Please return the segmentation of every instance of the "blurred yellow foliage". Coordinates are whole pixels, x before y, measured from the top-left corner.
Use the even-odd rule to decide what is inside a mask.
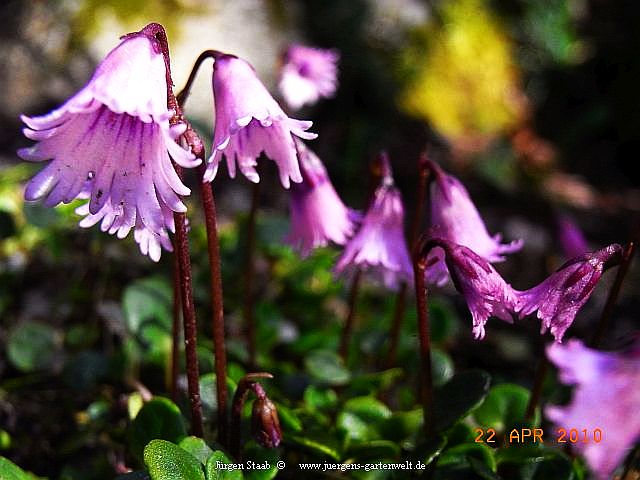
[[[407,53],[407,64],[414,72],[414,76],[402,93],[399,102],[401,107],[412,114],[430,121],[437,130],[454,141],[476,136],[490,136],[504,132],[521,120],[524,113],[524,96],[519,87],[519,72],[511,56],[511,43],[504,29],[481,0],[450,0],[442,3],[441,24],[427,26],[418,47]]]

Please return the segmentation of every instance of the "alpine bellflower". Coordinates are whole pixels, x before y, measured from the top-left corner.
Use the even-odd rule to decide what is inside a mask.
[[[315,48],[294,44],[287,49],[284,55],[284,62],[280,72],[279,89],[285,101],[290,108],[296,110],[305,105],[314,105],[321,97],[328,98],[333,96],[337,88],[337,63],[339,59],[339,54],[336,50]]]
[[[588,300],[599,280],[607,263],[614,262],[619,259],[622,254],[622,247],[617,244],[613,244],[592,253],[588,253],[568,261],[546,279],[538,285],[528,290],[519,293],[519,301],[518,310],[520,318],[530,314],[537,310],[537,317],[542,320],[541,333],[550,330],[556,341],[561,342],[565,332],[573,322],[577,313]]]
[[[412,278],[413,272],[404,232],[404,211],[400,191],[395,187],[389,162],[387,157],[383,155],[383,177],[380,185],[375,191],[372,202],[362,221],[360,228],[354,237],[349,240],[334,269],[335,273],[351,272],[360,269],[370,272],[379,277],[387,288],[397,289],[401,281],[407,281]]]
[[[464,297],[472,316],[473,328],[473,334],[476,339],[483,339],[485,335],[485,326],[490,316],[494,316],[512,324],[514,314],[518,305],[518,298],[517,291],[512,288],[486,259],[476,253],[466,246],[456,244],[448,239],[435,237],[427,241],[444,253],[444,258],[453,282],[456,288]]]
[[[122,41],[99,65],[88,84],[57,109],[44,116],[21,118],[27,126],[23,131],[26,137],[37,142],[31,147],[18,150],[19,156],[28,161],[52,161],[26,184],[25,200],[45,199],[44,204],[51,207],[63,202],[68,203],[78,198],[88,198],[88,202],[79,211],[88,217],[80,222],[86,226],[102,219],[102,228],[124,238],[132,228],[141,249],[156,261],[160,256],[155,244],[170,249],[167,233],[172,224],[167,222],[167,213],[187,211],[179,196],[189,195],[190,191],[176,174],[170,158],[183,167],[194,167],[201,162],[176,143],[176,138],[184,132],[185,124],[170,125],[169,120],[175,113],[167,108],[167,72],[159,41],[143,31],[125,36]]]
[[[290,197],[291,225],[286,240],[289,244],[298,249],[304,257],[316,248],[327,245],[329,241],[343,246],[355,230],[355,223],[360,217],[358,213],[346,207],[337,194],[328,176],[326,169],[316,154],[306,147],[302,141],[296,139],[296,144],[303,182],[291,186]]]
[[[625,353],[612,353],[593,350],[584,346],[581,341],[573,339],[563,345],[555,343],[547,347],[547,357],[558,367],[560,381],[565,384],[576,385],[571,403],[565,406],[548,406],[545,410],[545,415],[558,427],[576,430],[587,438],[570,445],[582,453],[593,472],[602,480],[609,478],[617,466],[622,462],[629,450],[640,438],[640,388],[640,344],[636,343],[630,351]]]
[[[484,223],[477,209],[471,199],[466,189],[458,179],[445,173],[436,162],[426,160],[434,175],[431,191],[431,225],[438,227],[439,236],[459,245],[467,247],[480,256],[492,263],[504,261],[504,254],[512,253],[521,249],[523,244],[522,240],[516,240],[506,244],[501,243],[501,234],[490,236]],[[445,283],[447,279],[441,253],[437,249],[432,252],[428,262],[427,274],[427,281],[441,285]]]
[[[251,65],[245,61],[232,55],[220,54],[215,57],[213,72],[213,86],[215,106],[215,122],[212,151],[203,180],[207,182],[212,181],[216,174],[223,154],[226,158],[229,175],[234,179],[236,171],[236,162],[243,175],[249,180],[255,183],[259,182],[259,176],[256,170],[258,156],[263,152],[278,165],[280,179],[283,186],[288,189],[291,181],[298,183],[303,181],[298,163],[294,141],[294,136],[309,140],[317,137],[315,133],[306,132],[312,125],[312,121],[303,121],[289,118],[260,81]]]

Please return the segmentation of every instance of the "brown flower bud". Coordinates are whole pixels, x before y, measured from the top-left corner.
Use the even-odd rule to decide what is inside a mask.
[[[258,398],[253,402],[252,417],[252,430],[255,440],[264,447],[269,448],[275,448],[279,445],[282,438],[282,432],[276,407],[272,401],[265,395]]]

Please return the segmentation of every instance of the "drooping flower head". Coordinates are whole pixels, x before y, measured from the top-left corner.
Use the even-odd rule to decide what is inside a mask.
[[[515,252],[522,248],[523,242],[518,240],[505,244],[501,243],[501,234],[490,236],[484,223],[477,209],[473,203],[466,189],[459,180],[452,176],[447,174],[434,162],[426,160],[434,175],[434,181],[431,188],[431,225],[439,227],[439,236],[459,245],[465,246],[491,263],[504,261],[504,254]],[[443,273],[444,269],[442,263],[433,261],[427,272],[427,280],[432,283],[443,284],[447,278]],[[435,258],[435,251],[432,258]]]
[[[566,259],[568,259],[580,256],[588,252],[589,250],[588,244],[581,229],[572,219],[565,215],[557,217],[557,234],[560,245]]]
[[[294,142],[294,135],[304,139],[314,139],[318,135],[305,131],[311,127],[312,122],[292,119],[286,115],[258,78],[254,69],[248,62],[231,55],[221,54],[216,56],[213,71],[213,86],[216,116],[212,152],[203,181],[211,181],[215,177],[222,155],[226,157],[229,174],[233,179],[236,172],[236,163],[246,178],[255,183],[259,182],[259,176],[255,169],[258,156],[263,152],[278,165],[281,183],[287,189],[291,181],[299,184],[302,180]]]
[[[321,97],[328,98],[334,96],[337,86],[337,63],[339,59],[339,54],[336,50],[315,48],[294,44],[287,49],[284,55],[284,63],[280,72],[279,89],[289,107],[296,110],[305,105],[314,105]]]
[[[586,347],[578,340],[572,339],[564,345],[555,343],[547,347],[547,356],[558,367],[560,381],[565,384],[576,386],[571,404],[564,406],[550,406],[545,409],[546,416],[559,427],[564,427],[568,431],[575,428],[578,432],[587,432],[587,442],[571,443],[572,447],[581,452],[592,470],[601,479],[608,479],[627,454],[631,448],[640,438],[640,376],[640,344],[636,343],[633,349],[625,353],[610,353],[593,350]]]
[[[518,311],[521,318],[537,310],[537,317],[542,320],[541,333],[545,333],[549,329],[557,342],[561,342],[564,334],[572,323],[577,313],[588,300],[600,278],[606,265],[618,261],[622,253],[622,247],[617,244],[612,244],[600,250],[577,257],[567,262],[540,284],[519,294],[519,302]]]
[[[426,248],[433,248],[438,249],[443,257],[456,289],[464,296],[472,316],[473,326],[473,334],[476,339],[482,339],[485,335],[485,326],[489,317],[494,316],[511,323],[518,304],[517,292],[507,283],[488,261],[464,245],[458,245],[446,238],[433,237],[427,241]]]
[[[368,271],[381,278],[387,288],[396,289],[401,281],[407,281],[412,278],[413,273],[404,232],[404,209],[400,193],[394,184],[391,170],[387,156],[382,155],[383,176],[381,184],[376,190],[372,201],[362,221],[360,228],[356,234],[347,244],[334,269],[337,274],[344,272],[350,272],[360,269]]]
[[[167,72],[161,44],[150,32],[155,28],[163,28],[156,24],[151,24],[140,32],[125,36],[119,46],[112,50],[97,68],[88,84],[59,108],[46,115],[37,117],[21,116],[27,127],[23,131],[27,137],[37,142],[34,146],[19,150],[18,154],[27,161],[52,161],[27,184],[25,195],[26,200],[45,199],[45,205],[50,206],[73,201],[86,189],[89,200],[86,214],[109,217],[110,229],[116,224],[119,238],[124,238],[132,228],[143,229],[159,243],[166,234],[165,211],[185,212],[186,208],[178,196],[191,193],[174,171],[171,158],[183,167],[193,167],[199,164],[192,154],[181,148],[175,140],[187,128],[182,124],[170,126],[169,120],[175,113],[167,109]]]
[[[291,226],[286,241],[306,256],[315,248],[327,245],[329,240],[341,246],[353,235],[355,228],[355,222],[360,218],[358,214],[344,205],[338,196],[328,176],[326,169],[316,154],[306,147],[302,141],[296,139],[296,144],[303,182],[299,184],[293,184],[290,193]]]

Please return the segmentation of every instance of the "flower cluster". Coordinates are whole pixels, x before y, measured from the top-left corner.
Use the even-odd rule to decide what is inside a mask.
[[[179,138],[187,128],[177,111],[168,108],[168,100],[172,95],[167,48],[155,36],[160,25],[150,24],[139,32],[124,36],[120,44],[100,63],[89,83],[59,108],[44,116],[34,117],[22,116],[25,136],[38,143],[17,153],[24,159],[31,161],[52,160],[27,185],[24,196],[28,200],[43,199],[47,207],[79,199],[88,201],[75,211],[84,217],[79,224],[86,228],[100,222],[102,230],[123,238],[132,230],[142,253],[157,261],[163,249],[172,250],[169,233],[174,231],[173,212],[186,212],[186,206],[180,198],[191,194],[178,175],[173,163],[186,168],[193,168],[202,162],[179,144]],[[252,182],[260,181],[255,166],[262,151],[278,164],[282,184],[287,189],[292,182],[302,182],[294,137],[313,139],[317,135],[307,132],[312,122],[290,119],[266,90],[249,63],[232,55],[216,54],[213,73],[216,122],[213,147],[203,181],[214,179],[222,155],[226,157],[230,176],[235,176],[236,166]],[[350,235],[351,223],[347,220],[325,236],[337,243],[344,243],[344,236]]]
[[[523,246],[521,240],[502,245],[499,235],[491,237],[463,185],[454,177],[446,174],[437,164],[428,160],[427,164],[434,175],[434,185],[431,192],[431,228],[423,252],[427,281],[439,284],[446,282],[449,272],[456,287],[465,297],[473,318],[473,333],[476,339],[483,339],[485,332],[484,327],[490,315],[508,321],[524,317],[537,311],[537,317],[542,321],[541,334],[549,330],[559,343],[579,311],[588,300],[607,265],[615,263],[622,255],[622,246],[614,244],[595,252],[582,254],[567,262],[540,284],[526,291],[519,291],[512,288],[490,264],[504,260],[503,254],[515,252]]]

